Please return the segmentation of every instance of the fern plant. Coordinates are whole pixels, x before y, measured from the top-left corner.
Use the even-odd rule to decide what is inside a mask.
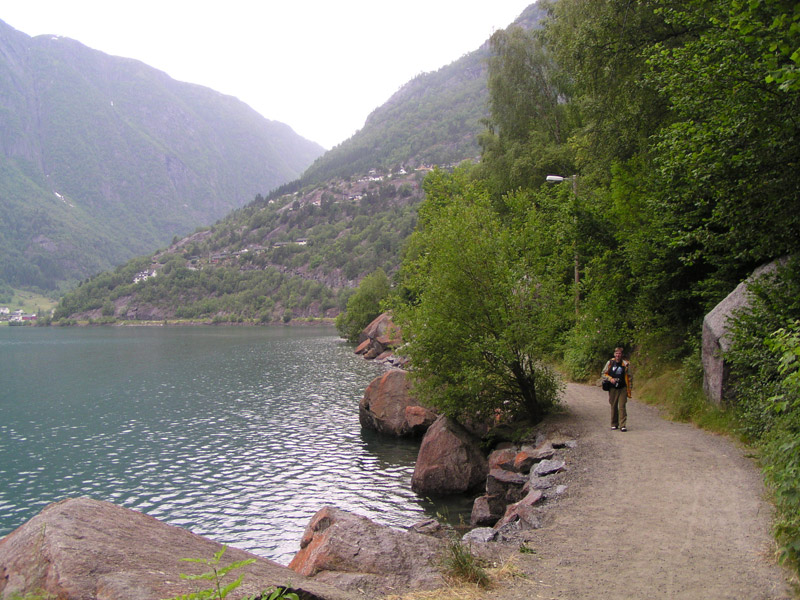
[[[210,571],[197,575],[180,574],[181,579],[196,581],[200,580],[212,582],[211,587],[184,595],[177,596],[167,600],[222,600],[242,584],[244,575],[240,574],[236,580],[223,585],[222,580],[228,573],[244,567],[255,562],[255,559],[248,559],[237,561],[223,567],[219,566],[228,546],[223,546],[211,559],[199,558],[183,558],[182,561],[198,563],[210,566]],[[299,600],[299,596],[287,587],[278,586],[249,597],[243,598],[243,600]]]
[[[211,570],[198,575],[180,574],[181,579],[195,581],[211,581],[211,587],[184,595],[177,596],[168,600],[223,600],[232,591],[239,587],[242,583],[244,577],[241,573],[236,580],[223,585],[222,579],[230,572],[244,567],[255,562],[255,559],[248,559],[234,562],[221,568],[220,563],[227,546],[223,546],[211,559],[203,558],[183,558],[181,561],[199,563],[209,566]]]

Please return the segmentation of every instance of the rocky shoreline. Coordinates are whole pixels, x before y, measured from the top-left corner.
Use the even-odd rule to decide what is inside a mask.
[[[288,567],[233,548],[226,553],[226,561],[254,558],[255,562],[244,570],[243,594],[256,594],[273,586],[289,585],[304,599],[378,598],[400,592],[436,589],[446,584],[440,565],[447,545],[457,538],[479,556],[494,558],[520,549],[547,521],[547,512],[568,491],[568,465],[577,443],[574,438],[546,421],[533,429],[524,444],[501,442],[487,456],[480,443],[489,427],[466,427],[421,405],[412,395],[407,371],[396,367],[405,363],[392,352],[400,337],[387,315],[383,315],[367,328],[356,352],[386,365],[389,369],[370,383],[358,407],[361,426],[395,437],[423,437],[412,481],[412,490],[428,498],[453,494],[477,495],[466,534],[431,518],[402,531],[328,505],[313,515],[299,543],[300,548]],[[219,551],[220,544],[127,508],[87,498],[74,498],[52,504],[0,541],[0,596],[46,594],[65,599],[155,599],[185,594],[197,589],[181,580],[181,573],[193,573],[191,564],[178,562],[182,558],[209,558]]]
[[[182,558],[209,558],[221,548],[221,544],[128,508],[88,498],[74,498],[52,504],[0,541],[0,596],[46,594],[65,599],[149,600],[185,594],[197,589],[180,578],[181,573],[194,574],[200,566],[178,561]],[[423,521],[404,531],[378,524],[362,516],[326,506],[313,516],[300,541],[300,549],[288,567],[234,548],[227,550],[225,561],[256,559],[244,571],[242,594],[256,594],[273,586],[288,585],[304,599],[339,600],[358,598],[380,598],[393,593],[436,589],[447,584],[439,565],[448,542],[458,535],[453,529],[434,520]],[[569,454],[576,444],[557,431],[548,434],[542,430],[537,448],[507,446],[493,452],[486,465],[492,465],[485,480],[486,494],[476,501],[473,528],[460,538],[475,554],[494,560],[514,552],[535,538],[535,530],[546,525],[548,512],[567,491]],[[502,517],[492,526],[486,525],[486,513],[477,507],[493,506],[492,501],[520,498],[507,506]]]

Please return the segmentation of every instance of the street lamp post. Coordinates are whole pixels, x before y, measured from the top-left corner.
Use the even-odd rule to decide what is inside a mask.
[[[575,314],[579,315],[579,286],[580,282],[579,267],[579,256],[577,248],[577,231],[573,240],[574,252],[574,294]],[[565,177],[558,175],[547,175],[545,180],[549,183],[560,183],[566,180],[572,180],[573,201],[577,203],[577,187],[578,175],[575,174],[569,177]],[[577,211],[574,217],[574,222],[577,227]]]

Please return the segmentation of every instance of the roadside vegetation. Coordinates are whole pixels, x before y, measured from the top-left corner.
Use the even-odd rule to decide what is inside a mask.
[[[560,0],[552,5],[552,18],[537,32],[511,28],[493,35],[489,66],[490,118],[482,138],[482,162],[432,174],[424,181],[425,196],[389,301],[403,330],[418,393],[432,405],[454,416],[506,413],[537,419],[552,406],[559,391],[546,370],[555,365],[572,380],[593,381],[615,346],[623,345],[638,367],[637,396],[668,405],[674,417],[733,434],[751,445],[759,458],[778,511],[775,528],[782,559],[797,568],[800,557],[800,405],[798,390],[800,295],[800,217],[796,200],[800,191],[800,69],[800,15],[784,2],[639,2]],[[752,306],[733,320],[734,344],[726,359],[732,366],[733,388],[723,407],[710,407],[702,391],[700,341],[702,317],[760,265],[789,256],[773,277],[752,288]]]

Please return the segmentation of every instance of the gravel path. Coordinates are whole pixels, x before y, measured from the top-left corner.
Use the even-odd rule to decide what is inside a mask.
[[[764,488],[758,467],[736,444],[724,437],[710,434],[687,424],[675,423],[663,419],[656,408],[629,401],[628,432],[610,431],[607,395],[597,387],[569,384],[566,396],[569,411],[555,417],[551,427],[577,440],[577,447],[566,453],[568,492],[547,509],[543,528],[533,532],[527,545],[535,550],[534,554],[515,553],[517,565],[528,575],[506,583],[485,597],[504,600],[541,599],[703,599],[769,600],[795,598],[787,581],[789,572],[774,563],[775,544],[770,534],[771,506],[764,498]]]

